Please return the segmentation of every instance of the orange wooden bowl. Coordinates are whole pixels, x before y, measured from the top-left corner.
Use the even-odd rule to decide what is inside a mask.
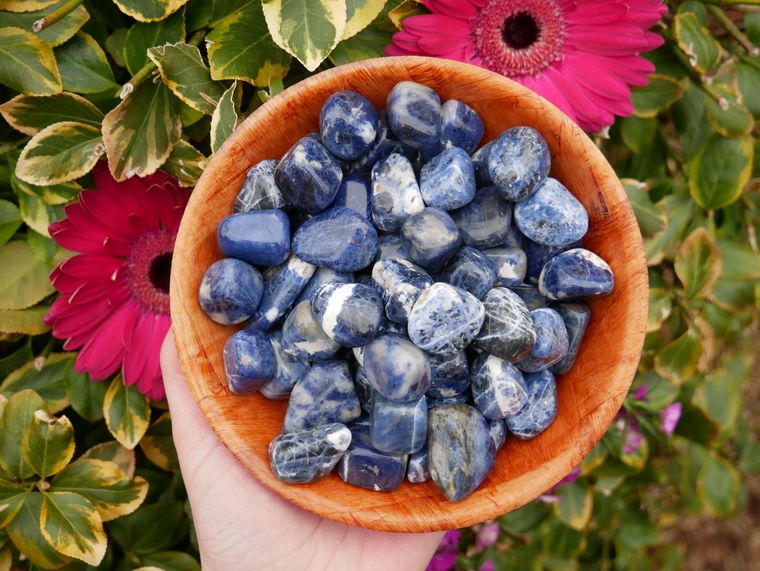
[[[179,357],[193,395],[219,438],[259,481],[288,501],[318,515],[347,524],[384,531],[417,532],[460,528],[495,517],[517,508],[549,489],[581,462],[611,424],[629,388],[638,363],[644,339],[648,302],[647,270],[642,240],[629,200],[610,165],[586,134],[553,105],[519,84],[487,70],[454,61],[417,57],[401,57],[363,61],[326,71],[294,85],[262,106],[243,122],[212,159],[194,190],[181,224],[174,252],[171,280],[171,314]],[[281,431],[287,401],[271,401],[260,395],[236,396],[227,389],[222,356],[223,345],[235,329],[214,323],[201,312],[196,296],[205,268],[221,257],[216,240],[217,224],[229,213],[247,170],[261,159],[277,159],[299,138],[318,129],[319,112],[326,98],[338,89],[353,89],[365,95],[381,110],[393,85],[402,80],[418,81],[435,89],[443,100],[457,98],[477,110],[486,124],[484,143],[515,125],[529,125],[541,131],[553,153],[551,175],[563,182],[582,202],[590,215],[590,228],[583,245],[607,260],[616,275],[614,294],[591,302],[592,318],[575,365],[569,373],[558,378],[558,418],[543,434],[528,442],[512,437],[498,455],[493,472],[474,493],[459,503],[448,502],[433,483],[403,484],[392,493],[377,493],[346,484],[333,474],[313,484],[291,486],[273,478],[268,459],[268,445]]]

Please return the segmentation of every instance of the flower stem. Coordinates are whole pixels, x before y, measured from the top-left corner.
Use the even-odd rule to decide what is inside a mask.
[[[716,18],[726,29],[752,56],[756,56],[760,55],[760,49],[752,43],[752,42],[736,25],[725,13],[719,6],[713,5],[708,5],[708,8]]]
[[[36,33],[38,33],[62,19],[83,3],[83,0],[68,0],[56,10],[34,22],[31,29]]]

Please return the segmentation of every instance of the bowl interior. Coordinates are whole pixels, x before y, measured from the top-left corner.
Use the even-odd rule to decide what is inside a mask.
[[[617,413],[635,372],[643,343],[647,312],[647,273],[642,241],[630,204],[612,169],[590,139],[562,113],[535,93],[501,76],[470,65],[440,59],[405,57],[364,61],[326,71],[293,86],[264,105],[244,121],[209,164],[192,195],[177,237],[171,277],[171,312],[178,351],[191,391],[220,439],[260,482],[296,505],[335,521],[380,530],[416,532],[458,528],[501,515],[537,497],[573,469],[599,440]],[[540,436],[530,441],[509,438],[488,478],[475,493],[459,503],[448,502],[432,482],[403,485],[392,493],[377,493],[345,484],[334,474],[311,485],[287,485],[273,478],[266,453],[271,440],[280,433],[286,406],[285,401],[271,401],[260,395],[236,396],[227,391],[222,358],[222,346],[235,329],[213,323],[201,312],[197,300],[198,287],[206,267],[221,257],[216,244],[216,226],[230,211],[247,170],[261,159],[277,159],[301,136],[318,130],[319,111],[327,97],[338,89],[353,89],[365,95],[380,109],[384,109],[386,96],[396,82],[412,79],[436,89],[443,100],[456,98],[478,110],[486,125],[484,143],[511,126],[528,125],[540,130],[552,150],[552,175],[564,183],[582,202],[590,215],[590,228],[583,245],[606,259],[615,272],[616,288],[611,296],[590,302],[592,318],[574,368],[558,380],[559,413],[555,422]]]

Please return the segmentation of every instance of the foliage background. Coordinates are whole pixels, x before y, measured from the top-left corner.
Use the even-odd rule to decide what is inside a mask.
[[[239,122],[269,98],[308,75],[341,63],[379,56],[403,18],[424,9],[414,1],[355,0],[0,0],[0,329],[0,571],[14,568],[117,569],[155,568],[180,571],[200,569],[191,516],[171,440],[171,419],[164,407],[123,386],[120,377],[98,384],[72,370],[74,354],[66,352],[41,321],[54,297],[47,277],[52,267],[67,256],[48,236],[47,227],[90,181],[87,173],[104,157],[117,180],[164,169],[192,187],[206,163]],[[746,510],[750,477],[760,471],[758,425],[742,406],[757,345],[757,318],[760,307],[760,256],[757,242],[760,208],[757,119],[760,115],[760,2],[669,1],[670,12],[657,29],[668,41],[649,57],[658,65],[648,87],[634,91],[635,114],[594,137],[625,183],[644,236],[650,270],[651,302],[645,349],[632,391],[616,422],[582,466],[579,478],[554,490],[558,502],[534,502],[500,519],[498,540],[490,546],[476,545],[477,530],[465,530],[459,544],[459,567],[476,569],[489,560],[499,569],[678,569],[685,559],[684,545],[672,541],[685,517],[725,518]],[[662,410],[678,401],[684,410],[672,438],[659,429]],[[36,33],[31,28],[43,16],[50,25]],[[61,417],[33,414],[39,407]]]

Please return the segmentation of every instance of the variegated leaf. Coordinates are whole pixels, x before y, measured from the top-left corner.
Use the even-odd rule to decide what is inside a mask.
[[[62,44],[72,37],[91,17],[83,5],[79,5],[59,20],[36,33],[38,37],[50,46],[55,47]],[[22,13],[0,12],[0,27],[14,27],[26,30],[31,30],[34,23],[38,20],[47,16],[62,7],[68,0],[60,0],[42,10],[31,13]]]
[[[180,140],[175,146],[169,158],[162,166],[162,170],[177,178],[181,186],[186,187],[192,187],[196,184],[207,164],[207,158],[198,150],[185,140]]]
[[[15,479],[25,479],[31,477],[34,473],[33,469],[25,462],[20,444],[27,429],[31,426],[34,413],[38,410],[45,409],[45,404],[41,397],[31,390],[23,390],[11,396],[5,406],[2,417],[0,417],[0,467],[2,471]]]
[[[184,14],[184,9],[180,9],[169,17],[158,22],[150,23],[136,22],[129,30],[125,39],[124,51],[123,51],[125,62],[130,74],[135,75],[148,61],[147,50],[151,47],[185,40],[186,28]]]
[[[22,221],[18,207],[10,201],[0,199],[0,246],[6,243],[12,238],[16,231],[22,223]]]
[[[31,32],[17,28],[0,28],[0,82],[20,92],[32,95],[48,95],[58,93],[62,90],[61,76],[51,47]]]
[[[104,51],[93,37],[80,30],[75,36],[61,46],[55,49],[55,54],[62,80],[64,90],[80,93],[98,93],[108,90],[115,90],[118,86],[115,82],[113,74]]]
[[[16,13],[32,12],[42,10],[56,3],[58,0],[3,0],[0,4],[0,9]]]
[[[0,478],[0,529],[8,525],[20,510],[29,493],[29,487],[23,484],[6,480]]]
[[[33,306],[54,291],[47,278],[50,269],[49,265],[39,262],[26,241],[14,240],[0,247],[0,268],[4,268],[0,275],[0,309],[23,309]]]
[[[95,566],[99,565],[105,555],[107,540],[100,515],[93,505],[83,497],[72,492],[44,492],[40,515],[40,529],[43,536],[59,553],[81,560],[90,565]]]
[[[104,401],[104,415],[108,429],[117,441],[130,450],[135,448],[149,427],[150,413],[149,400],[139,391],[135,385],[127,386],[123,383],[121,375],[117,375],[112,382],[106,394]]]
[[[176,11],[185,4],[188,0],[113,0],[121,11],[139,21],[144,22],[153,22],[162,20]]]
[[[10,373],[0,384],[0,393],[8,397],[23,390],[32,390],[43,399],[47,411],[53,414],[60,412],[69,405],[64,388],[63,379],[68,369],[72,366],[75,354],[68,352],[63,353],[53,353],[43,358],[32,359]]]
[[[57,552],[50,544],[41,533],[40,522],[42,499],[42,494],[38,492],[31,492],[25,499],[22,507],[6,529],[7,534],[17,549],[34,564],[44,569],[57,569],[69,563],[71,559]]]
[[[49,225],[54,222],[64,218],[63,206],[47,204],[44,200],[25,193],[17,193],[20,212],[24,223],[38,233],[43,235],[49,238]]]
[[[152,424],[140,442],[140,446],[143,451],[151,462],[163,469],[171,471],[179,470],[179,461],[172,437],[172,429],[170,412],[165,412]]]
[[[91,459],[102,460],[114,463],[131,479],[134,475],[136,464],[135,454],[133,450],[129,450],[116,441],[111,441],[96,445],[86,451],[79,459]]]
[[[50,416],[45,410],[36,410],[33,416],[31,424],[25,433],[21,445],[24,459],[40,478],[46,478],[63,470],[73,457],[75,448],[73,427],[66,415],[58,418]]]
[[[386,4],[386,0],[346,0],[346,24],[343,31],[342,40],[352,37],[365,28],[380,14]]]
[[[211,146],[212,152],[216,152],[235,129],[239,123],[239,108],[241,100],[241,88],[236,80],[224,93],[212,115],[211,122]]]
[[[681,244],[676,254],[674,262],[674,269],[684,288],[685,295],[690,299],[696,297],[704,298],[709,294],[721,275],[723,263],[721,253],[714,241],[705,228],[700,227],[694,230]]]
[[[78,94],[64,92],[59,94],[40,97],[36,96],[18,95],[0,106],[0,113],[7,122],[15,129],[27,135],[33,135],[53,123],[64,121],[73,121],[99,127],[103,117],[103,113],[91,103]]]

